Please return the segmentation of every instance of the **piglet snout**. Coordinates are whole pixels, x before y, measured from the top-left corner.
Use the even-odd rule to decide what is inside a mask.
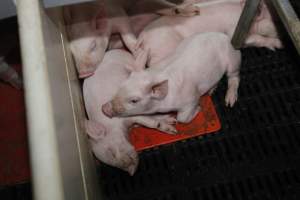
[[[97,65],[89,63],[85,64],[87,63],[82,63],[84,64],[80,64],[79,67],[78,72],[79,70],[79,78],[86,78],[93,75],[97,67]]]
[[[102,106],[102,111],[107,117],[112,118],[113,116],[113,111],[111,102],[108,102],[103,105]]]

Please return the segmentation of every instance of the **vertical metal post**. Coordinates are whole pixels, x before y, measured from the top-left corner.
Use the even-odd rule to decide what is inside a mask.
[[[241,48],[243,45],[249,31],[252,23],[258,10],[259,5],[261,0],[247,0],[246,2],[240,18],[236,28],[231,42],[232,42],[232,45],[237,49]]]
[[[23,70],[25,89],[26,108],[28,127],[29,146],[33,187],[33,197],[37,200],[65,200],[64,195],[63,181],[62,177],[56,133],[54,113],[50,96],[51,94],[46,64],[47,63],[43,35],[42,26],[43,22],[41,14],[41,0],[17,0],[17,7],[19,27],[22,54]]]
[[[283,23],[291,38],[299,54],[300,54],[300,22],[295,11],[291,5],[289,0],[270,0],[275,9]]]
[[[76,75],[74,65],[71,61],[71,54],[68,48],[68,41],[66,40],[61,8],[45,9],[41,0],[17,0],[17,6],[22,55],[26,105],[31,165],[32,172],[33,194],[35,200],[99,200],[103,199],[99,188],[96,170],[91,152],[88,148],[87,138],[84,129],[83,122],[85,118],[80,84]]]

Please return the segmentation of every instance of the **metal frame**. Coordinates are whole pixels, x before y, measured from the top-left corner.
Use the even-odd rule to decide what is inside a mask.
[[[272,5],[279,16],[290,36],[299,54],[300,54],[300,23],[299,19],[296,14],[295,11],[288,0],[270,0],[266,3],[272,3]],[[240,18],[232,39],[232,43],[235,48],[238,49],[242,47],[251,26],[251,24],[257,12],[259,4],[261,0],[247,0],[243,11]]]
[[[27,114],[28,131],[33,188],[34,199],[41,200],[101,200],[100,189],[98,182],[95,165],[92,154],[87,145],[87,138],[83,128],[84,111],[80,86],[71,56],[67,46],[61,8],[55,8],[51,10],[45,10],[40,0],[17,0],[17,8],[23,67],[23,71],[25,87],[25,95]]]
[[[243,10],[237,25],[236,29],[232,38],[232,45],[237,49],[243,48],[242,47],[250,29],[252,23],[257,13],[261,0],[247,0],[245,4],[245,6]]]

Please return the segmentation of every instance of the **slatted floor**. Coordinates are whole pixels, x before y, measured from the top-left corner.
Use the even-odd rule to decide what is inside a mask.
[[[200,138],[196,138],[147,151],[140,154],[141,160],[137,174],[131,177],[119,170],[106,166],[99,168],[100,178],[103,184],[105,195],[112,200],[176,200],[187,199],[192,200],[233,199],[282,199],[293,200],[300,199],[300,74],[299,61],[293,51],[287,49],[274,52],[264,49],[251,48],[243,51],[243,61],[241,69],[241,82],[238,103],[231,109],[224,107],[224,97],[226,89],[226,79],[223,80],[213,97],[223,127],[219,132]]]

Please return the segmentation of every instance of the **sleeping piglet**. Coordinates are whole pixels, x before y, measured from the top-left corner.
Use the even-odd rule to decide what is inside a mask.
[[[137,40],[127,14],[127,10],[135,5],[136,0],[97,0],[92,2],[80,4],[75,4],[64,8],[63,10],[67,33],[70,41],[70,49],[75,60],[77,70],[80,78],[84,78],[92,75],[102,60],[109,43],[110,36],[115,33],[120,34],[122,40],[131,53],[135,54],[136,50],[136,44]],[[191,15],[195,15],[198,9],[195,5],[177,6],[164,0],[139,0],[136,6],[143,7],[140,2],[145,2],[145,5],[152,5],[152,12],[156,11],[161,14],[168,15],[172,15],[173,13],[167,10],[174,10],[173,6],[175,6],[178,13],[178,15],[187,16],[191,13]]]
[[[231,44],[228,36],[222,33],[211,32],[194,35],[186,39],[180,44],[172,55],[166,58],[156,65],[145,70],[133,71],[128,79],[124,82],[114,98],[102,106],[103,110],[108,117],[126,117],[141,114],[163,113],[173,111],[177,111],[177,118],[178,122],[189,123],[196,115],[200,108],[198,104],[200,97],[206,93],[213,90],[217,85],[222,76],[226,73],[228,80],[228,88],[225,99],[227,105],[233,106],[237,99],[237,92],[239,84],[239,68],[241,61],[241,56],[240,51],[234,49]]]
[[[84,78],[92,75],[103,58],[108,44],[110,35],[114,32],[119,32],[126,45],[131,52],[134,52],[136,42],[136,38],[131,29],[128,18],[124,10],[115,0],[111,1],[107,0],[98,0],[90,3],[78,4],[72,5],[64,9],[64,16],[67,26],[67,31],[70,42],[70,49],[74,57],[79,76],[79,78]]]
[[[95,156],[104,163],[120,168],[128,172],[132,175],[136,170],[138,163],[138,155],[134,148],[128,141],[128,129],[134,124],[139,124],[151,128],[155,128],[161,131],[172,134],[176,134],[176,129],[171,125],[176,122],[175,118],[168,115],[160,116],[139,116],[124,118],[115,118],[111,119],[104,115],[101,109],[101,105],[108,101],[115,95],[121,84],[123,82],[127,79],[130,73],[129,69],[137,67],[144,68],[147,57],[147,55],[145,51],[138,52],[136,59],[128,52],[124,50],[110,50],[105,55],[103,61],[97,69],[94,75],[84,80],[83,87],[83,91],[85,106],[89,119],[85,122],[87,133],[90,137],[90,143]]]

